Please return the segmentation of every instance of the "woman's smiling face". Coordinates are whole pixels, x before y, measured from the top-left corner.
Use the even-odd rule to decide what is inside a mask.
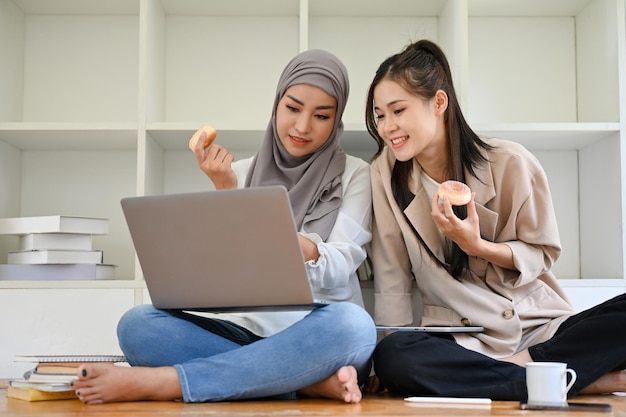
[[[294,157],[302,157],[313,153],[326,143],[332,133],[337,115],[337,99],[320,88],[306,84],[297,84],[289,87],[279,102],[276,111],[276,125],[278,137],[286,150]]]
[[[407,161],[418,156],[426,149],[435,145],[439,137],[441,120],[435,109],[435,100],[425,100],[409,92],[395,81],[384,79],[374,88],[374,110],[377,120],[377,131],[393,152],[398,161]]]

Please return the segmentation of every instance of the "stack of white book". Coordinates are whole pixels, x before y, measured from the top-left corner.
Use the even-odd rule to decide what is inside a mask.
[[[77,378],[78,369],[81,364],[89,362],[107,362],[122,365],[127,365],[124,355],[100,355],[90,354],[86,355],[16,355],[15,362],[34,362],[34,368],[26,372],[22,378],[8,380],[7,397],[30,401],[73,399],[77,398],[71,383]]]
[[[0,280],[80,280],[115,279],[115,265],[105,264],[102,251],[93,249],[92,240],[93,235],[104,235],[109,233],[109,220],[102,218],[54,215],[48,216],[0,218],[0,234],[18,235],[18,250],[7,253],[7,264],[0,264]]]

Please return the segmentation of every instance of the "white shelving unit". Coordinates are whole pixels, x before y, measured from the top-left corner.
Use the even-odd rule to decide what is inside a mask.
[[[6,317],[14,314],[15,298],[22,307],[38,297],[42,300],[26,311],[40,309],[50,317],[43,328],[36,313],[20,313],[15,337],[0,347],[0,378],[14,376],[19,369],[11,363],[13,355],[41,350],[41,343],[25,338],[31,328],[49,335],[59,333],[69,317],[87,322],[97,316],[102,323],[92,336],[111,335],[122,311],[146,300],[143,281],[119,204],[124,196],[210,190],[210,182],[199,170],[186,142],[200,125],[211,124],[218,129],[218,139],[240,158],[254,154],[268,121],[277,79],[286,62],[299,51],[315,47],[330,50],[344,61],[351,76],[351,94],[344,118],[346,133],[343,142],[347,151],[368,160],[376,147],[364,128],[364,105],[367,88],[379,63],[412,41],[425,37],[440,43],[450,59],[456,88],[470,124],[480,133],[520,141],[537,155],[548,172],[565,251],[554,270],[574,292],[584,288],[602,287],[602,294],[625,291],[625,268],[626,146],[626,73],[624,0],[284,0],[52,0],[0,0],[0,217],[58,214],[85,215],[110,218],[110,235],[94,238],[94,245],[103,250],[106,262],[120,265],[115,282],[0,282],[0,311]],[[17,242],[12,236],[0,236],[0,263]],[[112,309],[101,312],[84,300],[105,298]],[[69,350],[66,344],[50,345],[52,352]],[[101,345],[72,343],[84,351]],[[0,332],[11,335],[14,329],[5,323]],[[73,294],[67,302],[59,303],[59,294]]]

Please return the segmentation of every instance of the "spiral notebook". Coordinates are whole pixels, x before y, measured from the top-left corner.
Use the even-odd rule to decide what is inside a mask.
[[[156,308],[203,311],[302,310],[321,306],[314,302],[306,271],[287,191],[282,185],[229,190],[133,197],[123,198],[121,203],[152,302]]]
[[[122,355],[117,355],[115,354],[111,355],[89,354],[84,355],[76,354],[77,355],[69,354],[64,355],[17,355],[13,358],[15,362],[49,363],[74,363],[97,362],[125,362],[126,358]]]

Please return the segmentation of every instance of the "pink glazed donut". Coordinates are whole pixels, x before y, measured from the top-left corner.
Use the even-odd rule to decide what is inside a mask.
[[[469,187],[465,184],[461,182],[452,180],[444,181],[439,187],[438,192],[439,197],[442,198],[445,196],[449,199],[450,203],[455,206],[459,206],[466,205],[470,201],[471,197],[471,191]]]

